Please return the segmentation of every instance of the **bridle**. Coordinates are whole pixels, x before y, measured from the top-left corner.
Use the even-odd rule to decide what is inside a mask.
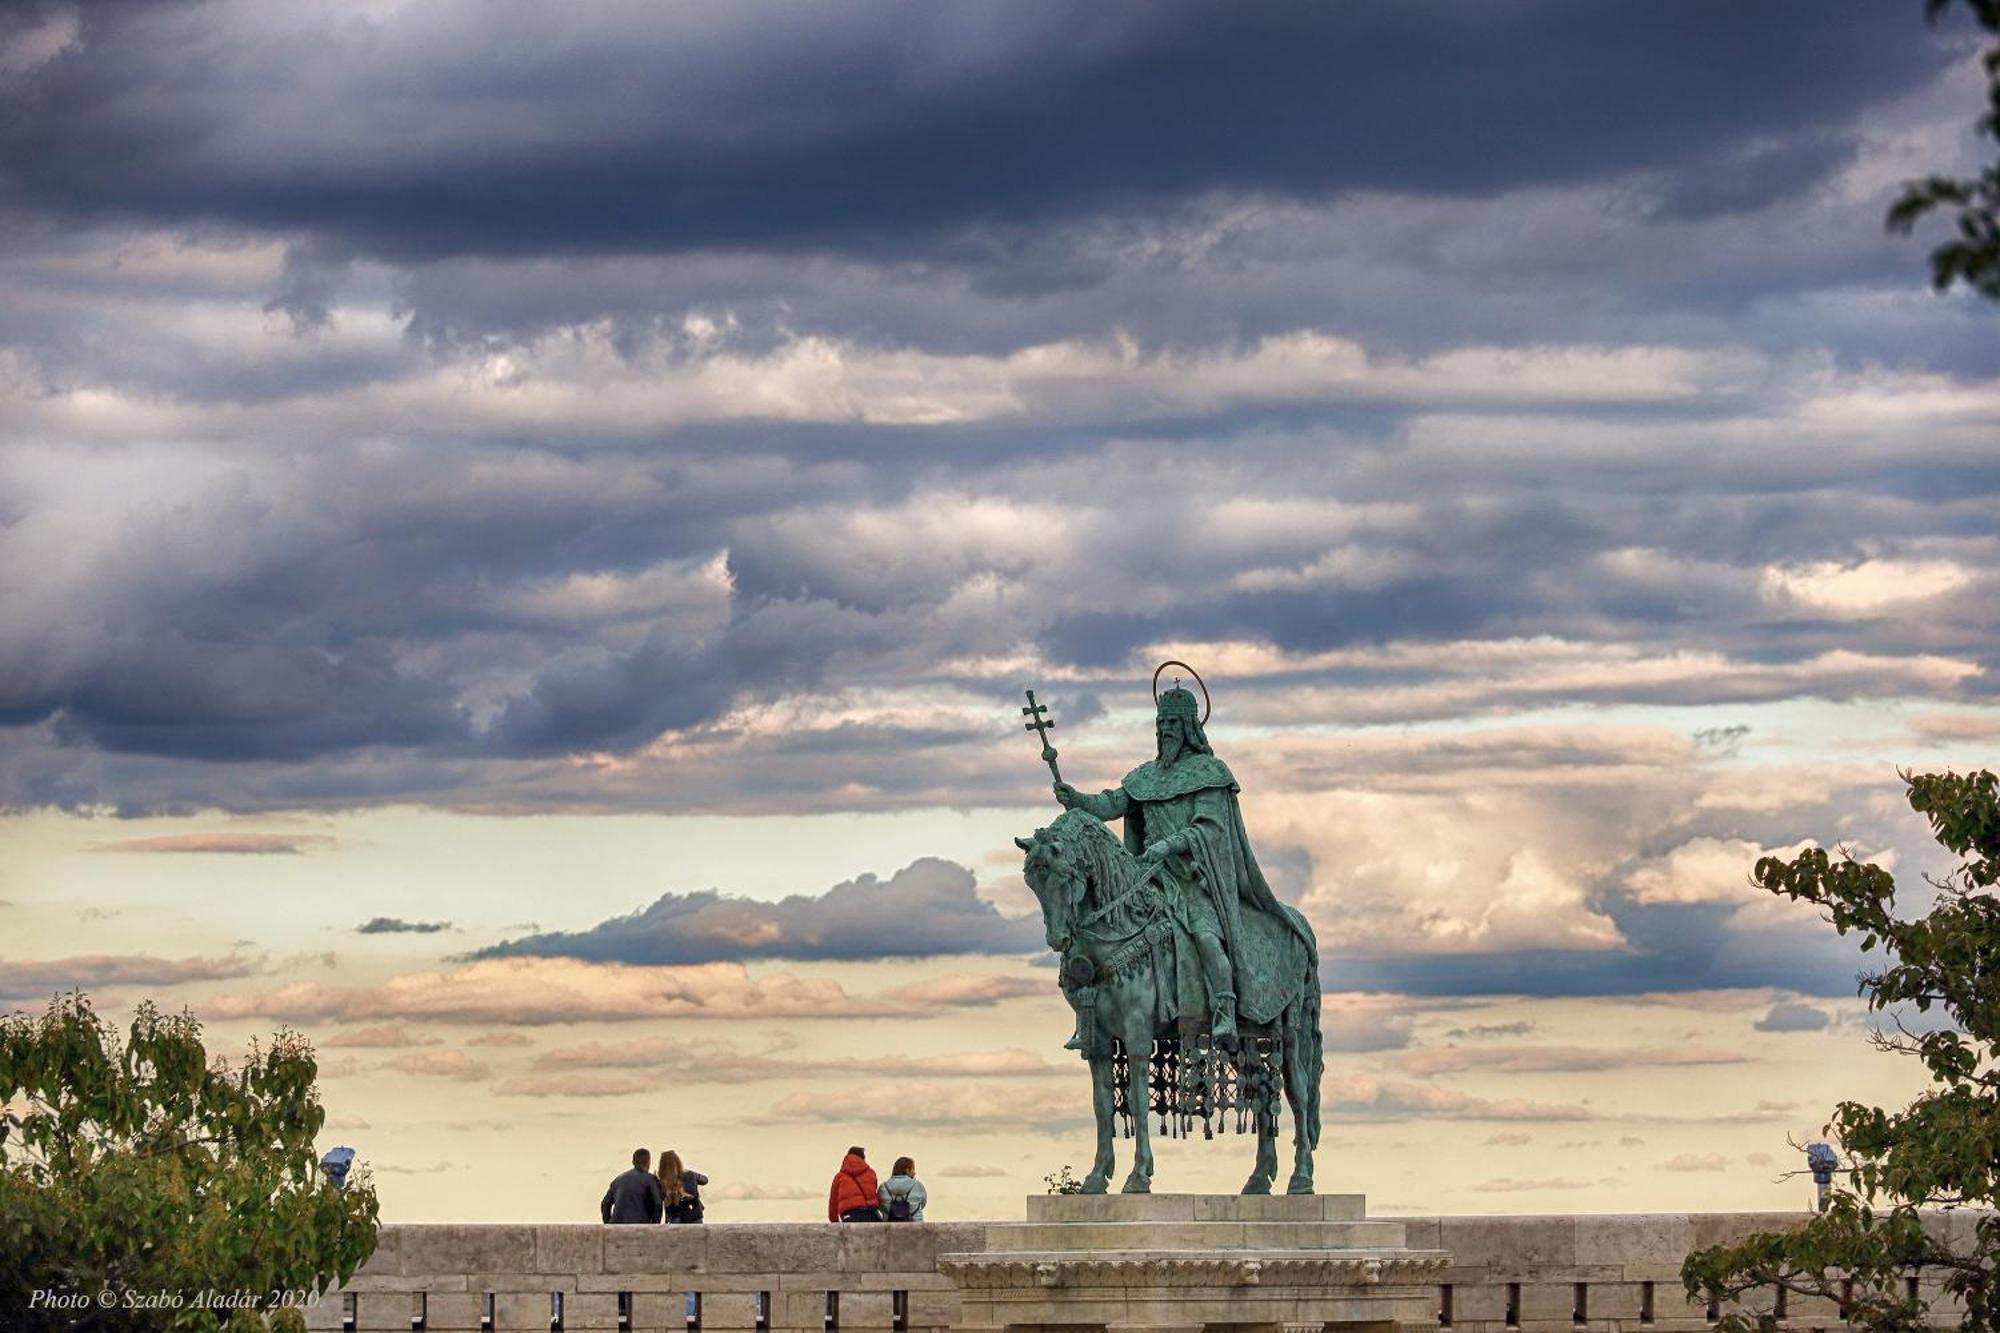
[[[1077,918],[1070,927],[1062,965],[1064,976],[1071,975],[1071,960],[1080,959],[1091,964],[1090,970],[1099,983],[1114,979],[1138,959],[1149,954],[1166,921],[1164,900],[1158,892],[1147,893],[1143,880]],[[1079,906],[1091,880],[1083,873],[1077,895]],[[1117,922],[1121,913],[1128,919]]]

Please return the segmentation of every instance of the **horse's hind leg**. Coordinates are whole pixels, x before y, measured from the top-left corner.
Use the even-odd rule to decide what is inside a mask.
[[[1314,1063],[1305,1047],[1308,1037],[1298,1005],[1285,1015],[1280,1047],[1286,1098],[1292,1111],[1294,1146],[1294,1168],[1287,1187],[1287,1194],[1310,1194],[1314,1192],[1312,1143],[1308,1115],[1311,1091],[1308,1081],[1312,1076]]]
[[[1093,1109],[1096,1126],[1096,1151],[1091,1170],[1082,1183],[1082,1192],[1086,1194],[1101,1194],[1107,1192],[1109,1178],[1115,1168],[1114,1139],[1115,1093],[1113,1082],[1114,1059],[1109,1055],[1091,1057],[1089,1061],[1092,1084]]]
[[[1270,1195],[1277,1164],[1277,1134],[1274,1124],[1260,1120],[1258,1127],[1257,1151],[1253,1171],[1240,1192],[1246,1195]]]

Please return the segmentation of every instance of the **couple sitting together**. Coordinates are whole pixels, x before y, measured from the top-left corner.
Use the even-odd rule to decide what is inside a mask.
[[[849,1149],[841,1167],[833,1179],[829,1198],[828,1219],[833,1222],[921,1222],[927,1197],[923,1185],[917,1180],[913,1158],[901,1157],[895,1161],[890,1179],[878,1185],[876,1174],[866,1161],[864,1148],[856,1146]]]
[[[632,1167],[613,1179],[601,1203],[601,1218],[606,1224],[659,1223],[700,1224],[704,1211],[698,1188],[710,1182],[704,1174],[684,1167],[676,1151],[663,1152],[657,1174],[650,1170],[651,1153],[642,1147],[631,1154]]]

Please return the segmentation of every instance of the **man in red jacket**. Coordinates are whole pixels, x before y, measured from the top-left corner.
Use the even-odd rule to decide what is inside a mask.
[[[884,1218],[879,1203],[877,1175],[866,1162],[864,1148],[856,1146],[849,1148],[840,1169],[833,1178],[829,1199],[828,1217],[830,1222],[879,1222]]]

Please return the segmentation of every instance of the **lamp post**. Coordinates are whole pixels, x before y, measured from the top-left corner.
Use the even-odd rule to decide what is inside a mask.
[[[347,1176],[356,1156],[355,1150],[349,1147],[341,1146],[331,1149],[322,1159],[320,1165],[337,1188],[344,1188]]]
[[[1828,1204],[1829,1192],[1834,1173],[1839,1167],[1839,1161],[1833,1148],[1825,1142],[1815,1142],[1807,1146],[1806,1151],[1808,1167],[1817,1185],[1817,1211],[1824,1213]]]

